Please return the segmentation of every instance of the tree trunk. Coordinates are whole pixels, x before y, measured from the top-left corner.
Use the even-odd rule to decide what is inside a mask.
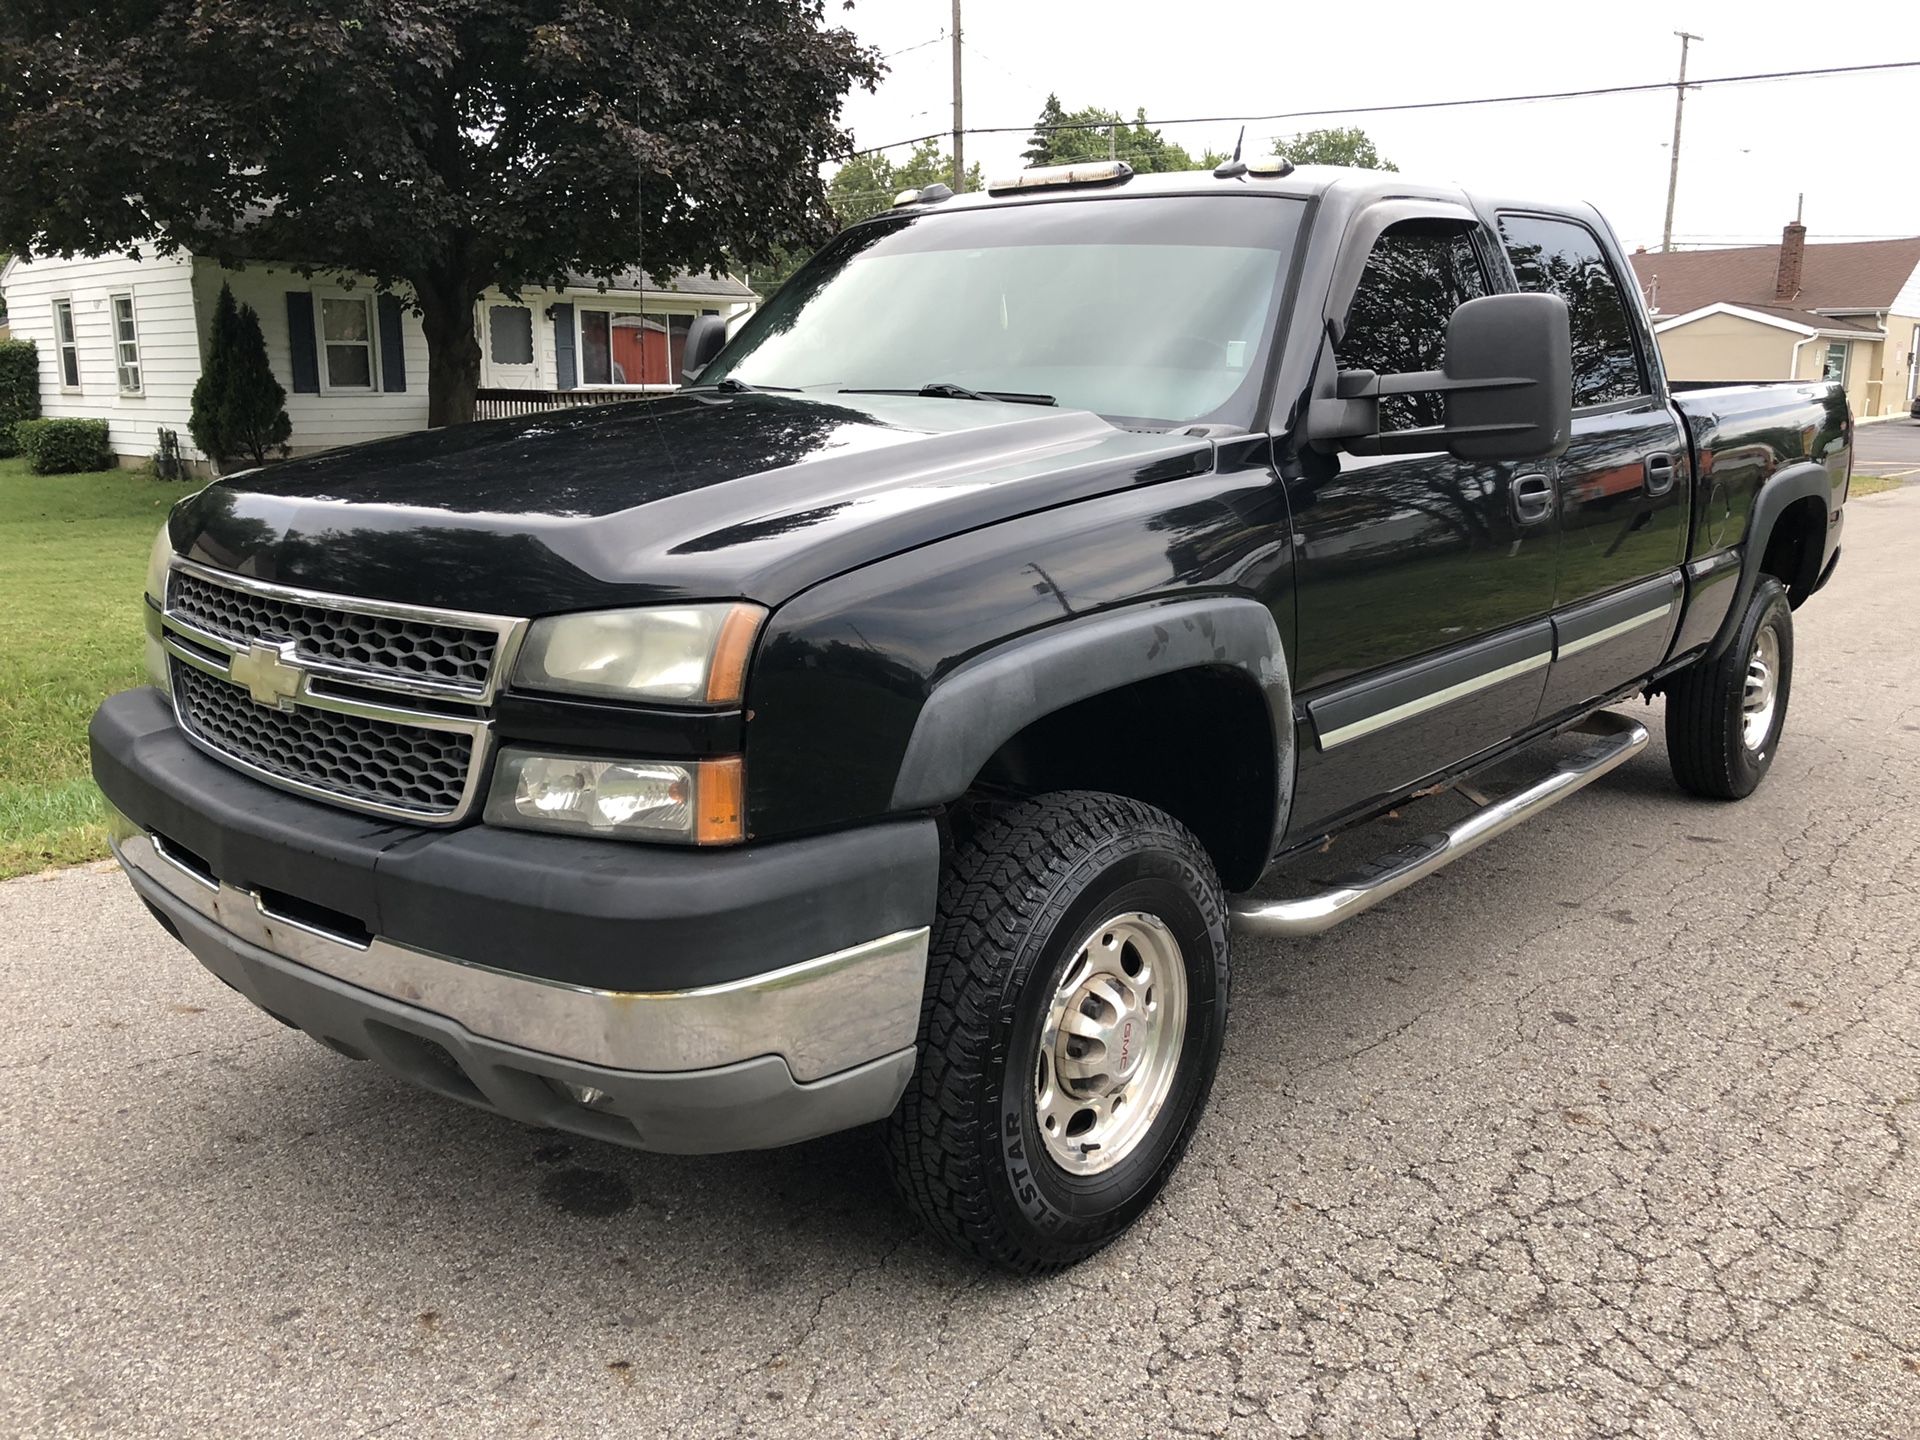
[[[474,304],[478,296],[447,293],[465,287],[419,286],[417,291],[428,352],[428,425],[433,428],[472,421],[480,375],[481,352],[475,331]]]

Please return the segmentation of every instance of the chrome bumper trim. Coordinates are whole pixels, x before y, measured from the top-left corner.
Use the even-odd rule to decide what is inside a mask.
[[[666,1072],[707,1069],[768,1055],[784,1057],[795,1080],[806,1083],[915,1045],[930,938],[926,927],[897,933],[757,975],[705,987],[668,991],[608,991],[578,987],[446,957],[374,937],[368,940],[338,934],[274,913],[259,895],[202,874],[109,806],[110,844],[118,862],[161,888],[170,898],[249,944],[338,980],[452,1020],[478,1036],[569,1060],[623,1070]]]

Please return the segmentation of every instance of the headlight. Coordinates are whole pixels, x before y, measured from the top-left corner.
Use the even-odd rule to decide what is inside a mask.
[[[737,704],[742,699],[748,656],[766,610],[747,603],[719,603],[581,613],[539,619],[530,627],[515,668],[514,683],[519,688],[639,701],[702,705]]]
[[[174,554],[167,523],[163,522],[151,548],[145,584],[143,607],[163,608],[171,561]],[[153,615],[142,615],[145,621],[144,650],[145,667],[150,682],[165,693],[171,694],[171,682],[168,661],[157,633],[159,628]]]
[[[507,749],[500,755],[483,818],[490,824],[604,837],[700,844],[731,844],[744,838],[743,765],[738,757],[685,763],[599,759]]]
[[[167,522],[163,522],[150,550],[144,594],[158,605],[164,603],[166,584],[174,552]]]

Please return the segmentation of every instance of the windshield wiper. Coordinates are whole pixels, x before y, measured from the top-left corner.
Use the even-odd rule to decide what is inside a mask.
[[[843,388],[839,393],[854,394],[910,395],[928,398],[945,398],[978,401],[993,401],[1050,406],[1057,405],[1057,400],[1051,395],[1021,392],[977,391],[948,382],[933,382],[915,389],[865,388]]]
[[[791,387],[749,383],[734,377],[728,376],[710,384],[681,387],[690,390],[713,390],[721,393],[738,394],[766,392],[801,393],[799,387]]]

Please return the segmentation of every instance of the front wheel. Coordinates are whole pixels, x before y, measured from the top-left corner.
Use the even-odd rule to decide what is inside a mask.
[[[1793,654],[1792,613],[1784,587],[1772,576],[1763,576],[1749,601],[1733,641],[1715,662],[1697,662],[1674,678],[1667,690],[1666,729],[1670,762],[1676,781],[1687,791],[1712,798],[1741,799],[1753,792],[1770,768],[1784,728],[1791,686]]]
[[[894,1179],[908,1202],[937,1234],[966,1253],[1022,1274],[1073,1265],[1110,1242],[1145,1210],[1183,1154],[1207,1099],[1221,1050],[1228,999],[1227,907],[1211,862],[1191,834],[1165,813],[1121,796],[1062,791],[993,813],[957,844],[944,878],[919,1037],[920,1065],[887,1129]]]

